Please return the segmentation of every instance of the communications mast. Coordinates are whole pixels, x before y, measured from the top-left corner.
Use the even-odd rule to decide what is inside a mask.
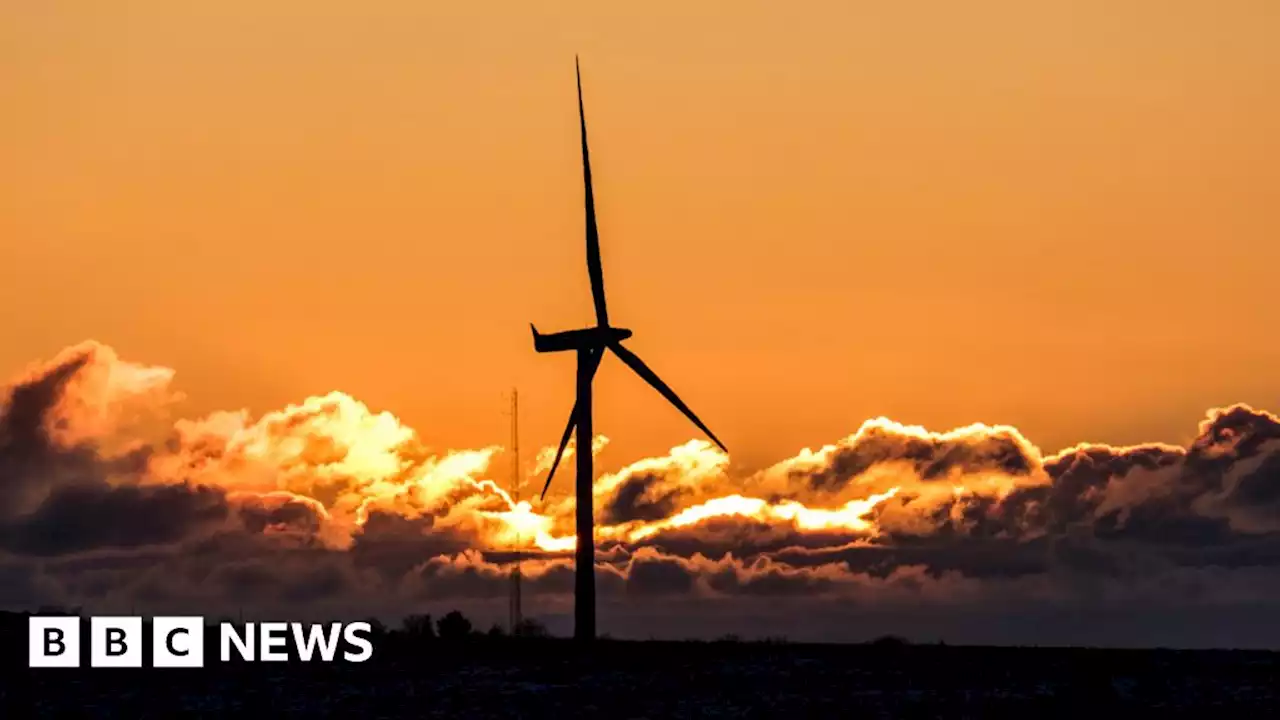
[[[522,576],[521,561],[522,557],[521,546],[521,537],[517,528],[515,562],[511,575],[511,581],[509,604],[509,633],[513,636],[519,632],[522,622],[521,588]],[[520,469],[518,435],[518,392],[513,388],[511,399],[511,436],[512,458],[511,468],[512,498],[517,506],[520,501],[521,474]]]

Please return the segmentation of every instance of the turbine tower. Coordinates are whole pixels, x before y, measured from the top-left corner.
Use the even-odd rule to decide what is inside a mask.
[[[610,326],[606,304],[591,176],[580,70],[575,56],[585,195],[586,258],[597,324],[593,327],[542,335],[531,322],[535,348],[539,353],[572,351],[576,353],[576,400],[542,493],[544,497],[572,434],[576,427],[576,486],[575,639],[585,641],[594,640],[596,633],[593,516],[592,381],[606,350],[610,351],[653,387],[686,416],[726,453],[725,446],[676,394],[642,360],[623,345],[622,341],[632,336],[631,330]]]

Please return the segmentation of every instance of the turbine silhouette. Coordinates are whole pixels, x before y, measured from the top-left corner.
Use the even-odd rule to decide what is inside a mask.
[[[585,192],[586,228],[586,258],[597,322],[597,326],[542,335],[531,322],[535,348],[540,353],[570,351],[577,352],[576,399],[542,492],[544,497],[575,427],[577,435],[575,602],[575,640],[590,640],[595,638],[595,590],[592,485],[593,481],[592,430],[592,381],[607,348],[675,406],[723,450],[727,451],[724,445],[678,396],[636,355],[622,345],[622,341],[632,336],[631,330],[610,326],[605,297],[590,166],[580,70],[575,56]]]

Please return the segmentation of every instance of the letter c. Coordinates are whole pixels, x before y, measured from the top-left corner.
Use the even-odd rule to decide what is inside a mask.
[[[174,636],[180,633],[185,634],[189,634],[189,631],[185,628],[176,628],[171,630],[166,637],[166,647],[170,653],[175,656],[186,656],[190,654],[190,649],[180,651],[176,649],[173,642]]]

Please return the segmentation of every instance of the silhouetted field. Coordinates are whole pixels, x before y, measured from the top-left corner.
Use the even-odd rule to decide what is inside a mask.
[[[658,642],[602,641],[587,651],[566,640],[465,633],[450,624],[406,620],[405,630],[377,633],[369,662],[220,663],[216,632],[206,635],[206,667],[199,669],[27,669],[25,620],[11,616],[2,633],[6,648],[0,692],[0,717],[76,717],[139,718],[222,717],[236,712],[269,711],[274,717],[399,717],[526,718],[551,716],[629,718],[770,717],[1088,717],[1090,713],[1139,713],[1164,717],[1272,716],[1280,705],[1280,654],[1269,652],[988,648],[908,644],[888,639],[864,645],[804,645],[775,642]]]
[[[1086,713],[1137,711],[1168,717],[1270,716],[1277,709],[1277,657],[1266,653],[963,648],[930,646],[900,648],[700,643],[606,642],[585,654],[563,641],[513,641],[466,646],[438,643],[429,655],[387,654],[365,663],[211,664],[203,669],[17,670],[7,673],[0,694],[0,716],[162,718],[217,715],[270,708],[273,716],[518,718],[555,716],[627,718],[768,717],[1087,717]]]

